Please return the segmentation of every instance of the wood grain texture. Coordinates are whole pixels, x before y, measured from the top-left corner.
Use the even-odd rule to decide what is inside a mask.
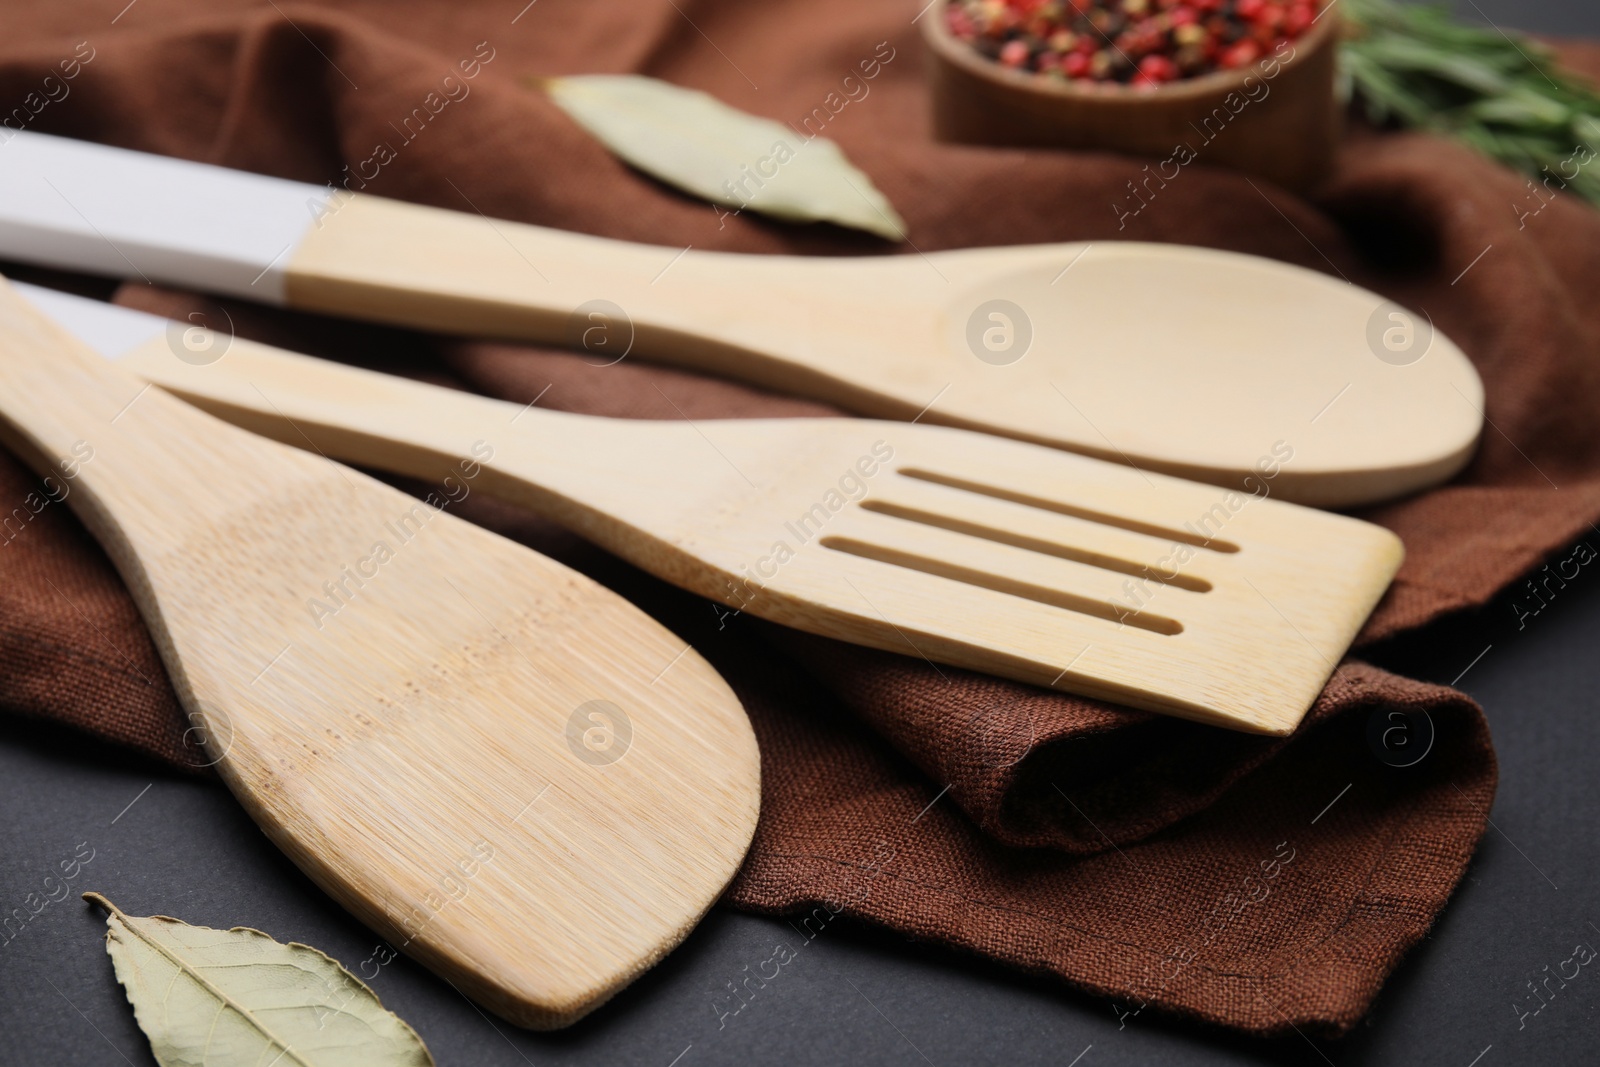
[[[862,414],[967,427],[1231,487],[1243,486],[1255,461],[1278,439],[1296,448],[1275,489],[1281,498],[1322,506],[1346,506],[1399,496],[1447,479],[1471,458],[1482,423],[1482,383],[1461,351],[1413,311],[1419,358],[1405,366],[1383,361],[1372,345],[1393,305],[1341,280],[1260,258],[1180,246],[1109,242],[962,250],[910,256],[844,258],[734,255],[636,245],[352,194],[287,260],[286,299],[292,307],[453,332],[580,345],[584,330],[600,324],[594,362],[628,356],[671,362],[830,401]],[[995,300],[1008,301],[1017,331],[1026,322],[1032,339],[1007,352],[980,351]],[[589,317],[595,301],[607,301],[628,318],[606,323]]]
[[[716,601],[792,627],[892,651],[1247,731],[1286,734],[1299,722],[1397,569],[1403,551],[1395,535],[1369,524],[1272,500],[1277,476],[1257,473],[1257,497],[1018,442],[950,428],[855,419],[648,422],[603,419],[526,407],[321,361],[237,339],[215,364],[193,366],[158,339],[125,358],[126,367],[243,426],[362,464],[438,479],[464,454],[481,457],[481,488],[544,513],[648,571]]]
[[[685,643],[617,596],[561,565],[323,458],[242,432],[136,380],[56,329],[6,286],[0,289],[0,437],[47,472],[82,442],[92,449],[66,499],[116,562],[150,626],[176,690],[227,784],[264,831],[321,887],[380,934],[507,1019],[531,1027],[563,1026],[590,1011],[676,945],[717,897],[741,862],[756,823],[760,764],[751,729],[733,692]]]

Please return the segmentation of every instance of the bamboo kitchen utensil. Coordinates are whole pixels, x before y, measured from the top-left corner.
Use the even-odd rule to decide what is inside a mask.
[[[1283,499],[1341,507],[1398,496],[1447,479],[1469,460],[1482,425],[1483,386],[1464,355],[1421,314],[1326,276],[1260,258],[1180,246],[1109,242],[1023,246],[856,258],[735,255],[640,245],[508,222],[21,131],[10,136],[0,177],[0,257],[166,282],[298,308],[447,331],[567,343],[588,348],[595,363],[632,355],[671,362],[831,401],[857,413],[966,427],[1237,488],[1278,440],[1295,449],[1274,490]]]
[[[28,288],[39,306],[127,369],[242,426],[358,463],[430,478],[449,477],[467,455],[482,463],[481,488],[547,515],[648,571],[716,601],[801,630],[1242,730],[1283,735],[1299,722],[1398,567],[1402,549],[1393,533],[1357,520],[1027,444],[950,428],[852,419],[737,420],[695,423],[615,420],[541,410],[313,359],[93,301]],[[1261,494],[1271,493],[1271,474],[1258,473]]]
[[[741,862],[756,824],[760,767],[752,731],[737,699],[713,669],[679,639],[613,593],[565,567],[328,460],[248,434],[198,411],[103,360],[0,282],[0,440],[29,461],[93,532],[122,573],[155,639],[174,687],[222,777],[257,823],[318,885],[374,930],[510,1021],[539,1028],[566,1025],[595,1007],[677,945],[719,895]]]

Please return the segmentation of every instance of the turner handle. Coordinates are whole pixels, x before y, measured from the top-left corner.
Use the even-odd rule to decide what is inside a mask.
[[[624,463],[631,450],[649,449],[652,423],[595,418],[512,403],[328,361],[217,333],[198,326],[20,283],[14,289],[79,342],[116,364],[115,377],[137,376],[230,423],[298,448],[309,448],[340,460],[448,485],[466,467],[485,469],[484,486],[495,495],[575,522],[576,503],[594,498],[608,471]],[[114,392],[105,403],[121,402],[122,392]],[[124,393],[138,389],[130,377]]]

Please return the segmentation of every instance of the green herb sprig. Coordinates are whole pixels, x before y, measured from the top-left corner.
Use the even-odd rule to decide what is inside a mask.
[[[1452,137],[1536,180],[1551,180],[1600,207],[1600,93],[1559,69],[1548,50],[1525,37],[1461,23],[1444,6],[1400,4],[1390,0],[1338,0],[1348,28],[1340,58],[1345,91],[1353,94],[1375,124],[1395,123]]]

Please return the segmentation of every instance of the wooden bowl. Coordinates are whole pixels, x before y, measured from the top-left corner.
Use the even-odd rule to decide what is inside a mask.
[[[1252,66],[1172,82],[1155,89],[1136,89],[1125,85],[1069,81],[1011,69],[990,60],[950,34],[941,3],[919,20],[928,49],[935,135],[942,140],[983,145],[1106,150],[1160,159],[1160,176],[1169,181],[1188,161],[1227,166],[1257,174],[1290,189],[1305,190],[1329,172],[1343,119],[1334,94],[1339,34],[1338,9],[1329,7],[1307,32],[1286,47],[1280,60],[1271,54]]]

